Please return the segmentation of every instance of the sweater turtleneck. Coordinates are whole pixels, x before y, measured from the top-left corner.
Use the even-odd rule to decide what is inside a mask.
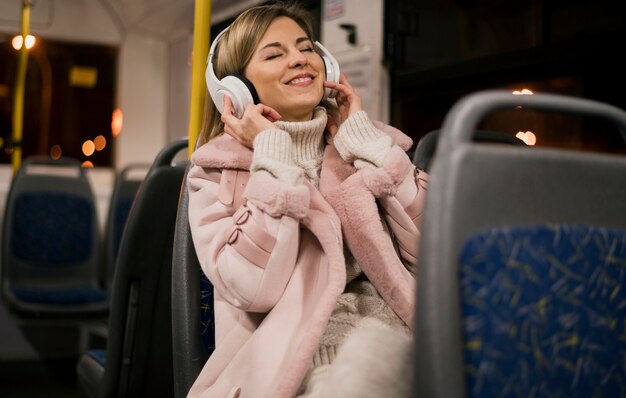
[[[323,135],[326,127],[327,117],[326,109],[322,107],[316,107],[313,112],[313,118],[308,121],[300,122],[278,121],[274,123],[276,129],[268,129],[261,132],[255,137],[253,144],[254,149],[251,170],[254,172],[262,169],[267,171],[282,181],[294,185],[301,181],[302,177],[306,178],[310,183],[317,187],[319,182],[319,173],[322,161],[324,148]]]

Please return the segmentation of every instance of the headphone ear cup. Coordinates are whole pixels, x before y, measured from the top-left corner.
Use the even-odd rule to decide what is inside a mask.
[[[233,110],[236,117],[241,118],[243,115],[244,111],[249,104],[254,104],[258,103],[258,96],[254,87],[250,81],[241,75],[228,75],[221,79],[218,83],[217,89],[213,91],[210,90],[211,96],[217,109],[221,114],[223,111],[223,106],[224,96],[229,96],[233,105]]]
[[[329,81],[337,83],[339,82],[339,77],[340,73],[338,65],[330,60],[330,58],[326,56],[322,56],[325,65],[326,75],[326,81]],[[337,90],[329,88],[325,88],[325,92],[324,95],[323,100],[333,98],[337,95]]]
[[[339,64],[332,54],[319,42],[317,40],[314,44],[318,53],[320,54],[325,66],[326,80],[331,82],[338,83],[340,78],[340,71]],[[323,100],[336,97],[337,91],[329,88],[325,88],[324,95],[322,99]]]
[[[251,103],[254,104],[259,104],[260,102],[256,89],[252,82],[244,76],[240,74],[232,74],[232,76],[238,79],[245,87],[245,88],[238,84],[239,89],[241,93],[245,94],[245,98],[249,101],[251,97],[252,102],[246,102],[246,106]],[[245,105],[244,108],[245,110]]]

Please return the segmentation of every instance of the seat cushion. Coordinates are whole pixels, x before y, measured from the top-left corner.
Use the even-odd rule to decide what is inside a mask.
[[[478,233],[466,241],[460,259],[460,277],[465,349],[465,360],[469,391],[471,396],[624,396],[626,392],[626,277],[626,230],[574,225],[535,225],[498,228]]]

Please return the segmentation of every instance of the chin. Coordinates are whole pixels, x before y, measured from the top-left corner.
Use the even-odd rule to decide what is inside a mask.
[[[314,95],[301,100],[301,103],[308,105],[312,109],[313,109],[321,103],[323,97],[323,93],[318,95]]]
[[[307,95],[303,95],[291,96],[280,102],[286,106],[279,106],[277,103],[275,108],[278,112],[282,114],[278,109],[283,109],[285,114],[302,114],[312,112],[314,108],[320,105],[323,94],[317,95],[305,94]],[[288,108],[296,112],[285,112]],[[266,104],[270,106],[272,105]]]

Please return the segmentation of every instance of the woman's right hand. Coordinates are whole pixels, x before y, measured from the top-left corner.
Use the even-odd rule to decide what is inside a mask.
[[[277,111],[272,108],[262,104],[251,104],[247,106],[241,119],[235,117],[233,106],[230,97],[224,95],[224,105],[221,120],[224,124],[224,132],[232,136],[238,141],[249,148],[253,148],[253,141],[257,134],[264,130],[274,128],[273,122],[281,119],[281,115]]]

